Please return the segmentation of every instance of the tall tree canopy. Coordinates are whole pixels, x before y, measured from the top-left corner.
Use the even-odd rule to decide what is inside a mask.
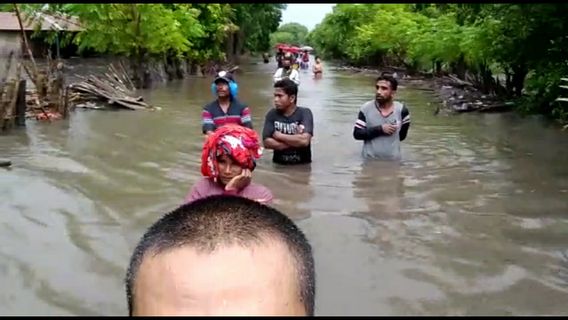
[[[568,77],[568,42],[567,25],[568,3],[530,5],[512,4],[338,4],[306,38],[307,42],[327,58],[344,60],[355,65],[367,64],[404,66],[411,70],[430,70],[434,72],[453,72],[463,79],[467,78],[487,93],[497,91],[519,101],[522,109],[548,114],[568,122],[568,106],[553,101],[559,96],[560,77]]]

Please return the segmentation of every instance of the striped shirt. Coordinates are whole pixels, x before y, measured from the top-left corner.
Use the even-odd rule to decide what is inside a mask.
[[[392,112],[388,116],[383,116],[377,108],[376,101],[372,100],[363,105],[360,109],[357,120],[354,125],[353,137],[357,140],[363,140],[363,145],[362,154],[364,158],[380,159],[387,160],[401,160],[401,155],[400,146],[402,141],[406,139],[410,125],[410,112],[402,102],[394,101],[394,107]],[[382,130],[382,124],[391,124],[397,126],[397,130],[393,134],[389,135]]]
[[[213,131],[222,126],[228,124],[235,124],[247,127],[252,129],[252,122],[250,108],[236,99],[230,101],[230,104],[226,114],[219,104],[218,100],[213,101],[205,106],[202,113],[202,130],[204,134],[209,131]]]

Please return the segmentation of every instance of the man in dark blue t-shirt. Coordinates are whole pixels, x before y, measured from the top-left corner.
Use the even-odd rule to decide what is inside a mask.
[[[270,110],[266,115],[263,131],[263,140],[265,148],[274,150],[273,162],[280,164],[298,164],[311,163],[311,141],[313,134],[313,116],[311,110],[305,107],[296,106],[298,88],[296,84],[288,78],[278,81],[274,85],[274,102],[275,108]]]

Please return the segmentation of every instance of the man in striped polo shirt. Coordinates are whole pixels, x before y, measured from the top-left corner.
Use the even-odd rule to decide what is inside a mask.
[[[220,71],[214,81],[217,95],[217,99],[204,107],[202,114],[202,130],[204,134],[209,135],[214,132],[217,128],[227,124],[235,124],[247,127],[252,129],[252,122],[250,109],[247,105],[242,103],[234,96],[230,89],[230,83],[235,81],[234,80],[231,74],[224,71]]]
[[[364,141],[362,153],[364,158],[388,160],[401,160],[400,144],[406,138],[410,125],[410,114],[408,109],[401,102],[393,100],[397,89],[398,83],[394,77],[382,75],[375,80],[375,99],[367,102],[361,107],[354,128],[353,135],[356,140],[360,140]]]

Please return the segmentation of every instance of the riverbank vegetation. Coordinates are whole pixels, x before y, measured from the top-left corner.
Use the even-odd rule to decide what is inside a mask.
[[[307,27],[298,23],[287,23],[280,26],[276,31],[270,35],[271,43],[271,47],[274,47],[276,44],[281,43],[288,44],[296,46],[302,46],[305,44],[306,38],[309,32]]]
[[[556,100],[560,94],[561,77],[568,77],[568,19],[568,3],[523,5],[519,4],[338,4],[307,37],[307,42],[326,58],[341,60],[353,66],[402,67],[409,73],[427,72],[436,75],[454,74],[460,79],[472,84],[483,93],[504,97],[515,101],[517,109],[524,112],[544,114],[568,123],[568,104]]]
[[[207,73],[219,65],[238,62],[239,56],[248,52],[252,53],[268,51],[270,47],[270,34],[277,30],[285,4],[185,4],[30,4],[20,5],[23,11],[28,13],[41,12],[78,17],[84,30],[76,34],[61,34],[59,39],[52,36],[44,38],[47,42],[59,41],[62,46],[69,43],[77,44],[80,52],[90,51],[102,54],[128,58],[130,62],[130,71],[136,87],[148,87],[152,79],[152,65],[159,64],[164,66],[169,78],[181,78],[186,71],[190,73]],[[3,5],[0,10],[10,11],[12,7]]]

